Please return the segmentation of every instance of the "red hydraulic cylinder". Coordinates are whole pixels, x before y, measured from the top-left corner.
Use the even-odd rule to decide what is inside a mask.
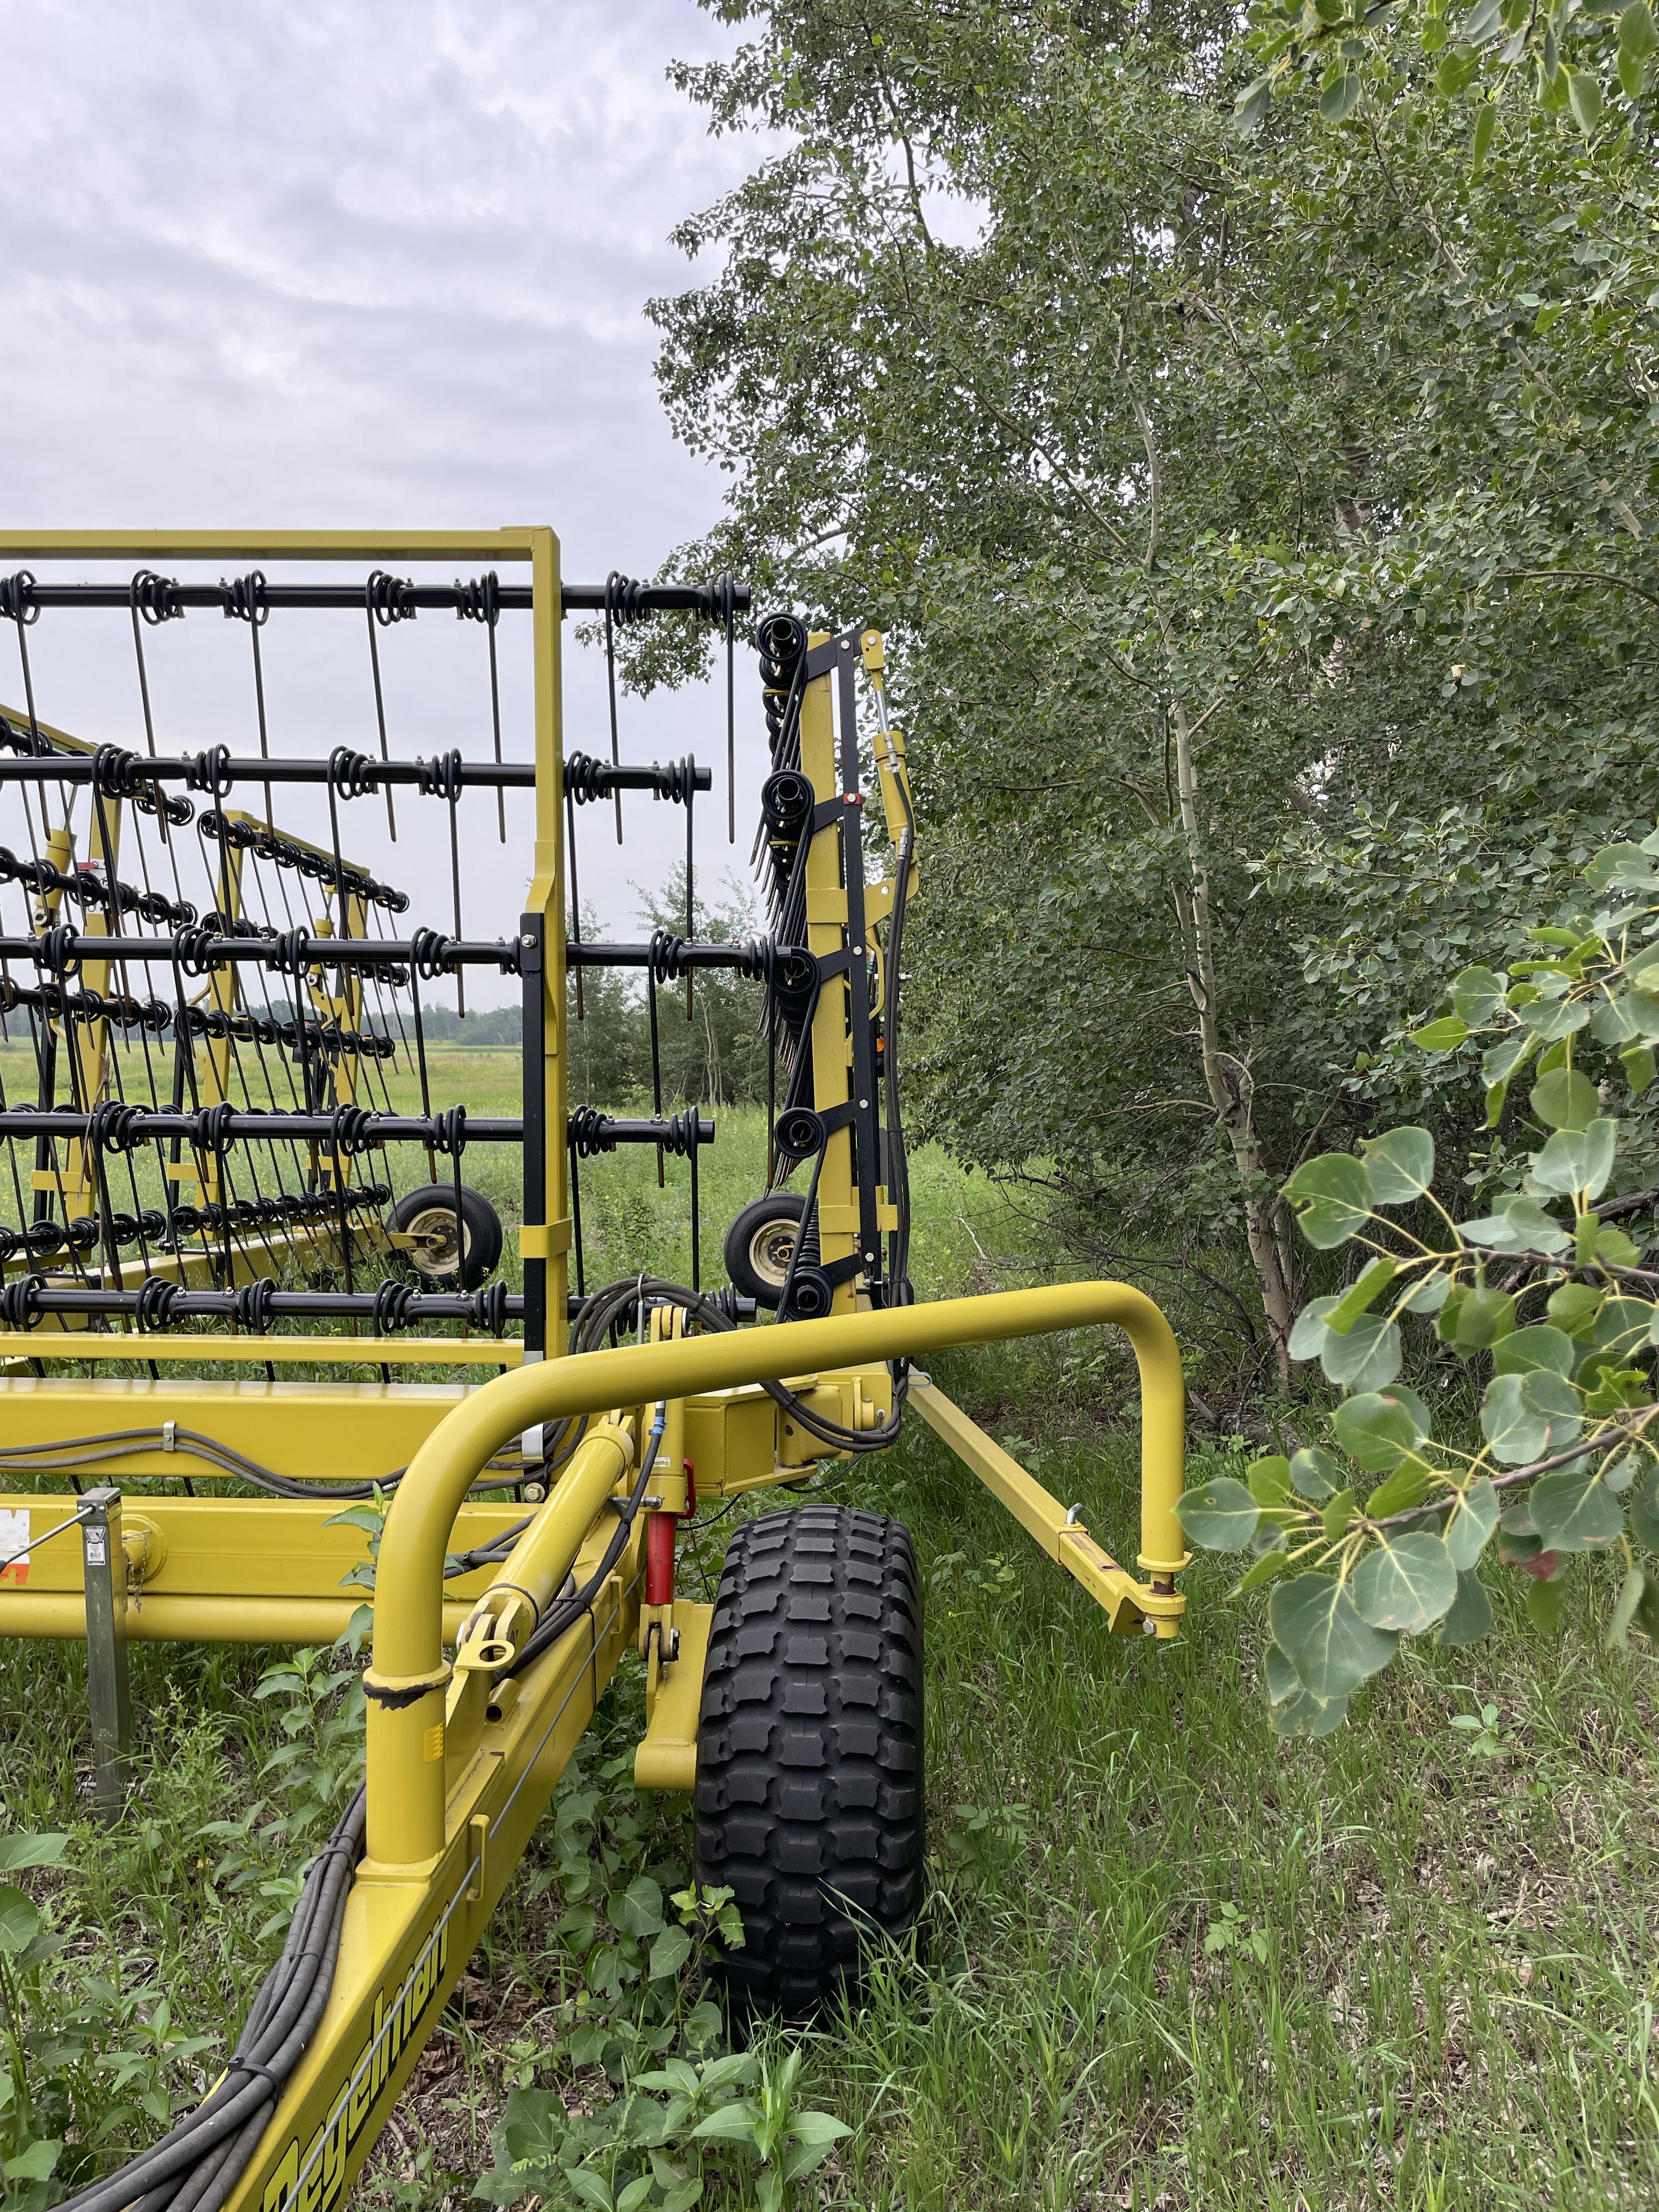
[[[651,1512],[647,1520],[645,1587],[645,1603],[653,1606],[667,1606],[673,1601],[677,1516],[661,1510]]]

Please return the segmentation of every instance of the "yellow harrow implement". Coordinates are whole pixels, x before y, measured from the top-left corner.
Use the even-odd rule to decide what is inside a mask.
[[[882,1516],[814,1501],[740,1523],[711,1606],[676,1588],[676,1538],[701,1501],[799,1480],[817,1463],[886,1450],[915,1412],[1126,1636],[1178,1633],[1184,1401],[1178,1348],[1158,1310],[1133,1288],[1100,1282],[917,1305],[908,1286],[909,1210],[899,1084],[900,947],[920,866],[905,742],[889,718],[878,633],[812,633],[787,613],[755,626],[771,758],[754,852],[770,926],[749,945],[696,940],[695,810],[712,767],[623,760],[614,701],[617,632],[647,618],[708,623],[726,646],[726,827],[734,836],[734,663],[744,586],[562,584],[554,534],[536,528],[472,533],[44,533],[1,539],[0,612],[18,647],[17,699],[0,714],[0,1636],[84,1638],[100,1802],[120,1817],[130,1726],[125,1647],[133,1638],[315,1644],[347,1630],[364,1537],[337,1517],[347,1500],[386,1499],[374,1571],[364,1786],[309,1871],[285,1946],[220,2081],[158,2144],[68,2201],[79,2212],[332,2212],[368,2154],[624,1654],[647,1670],[638,1786],[693,1797],[697,1878],[733,1889],[748,1940],[725,1968],[735,2002],[799,2015],[858,1973],[860,1943],[915,1919],[922,1878],[921,1598],[908,1534]],[[657,1054],[650,1113],[631,1120],[569,1103],[567,982],[608,967],[638,977],[652,1016],[721,968],[753,981],[769,1070],[768,1184],[723,1232],[729,1284],[705,1286],[698,1158],[717,1131],[698,1100],[665,1101]],[[1127,1334],[1142,1382],[1142,1527],[1132,1570],[912,1364],[944,1348],[1097,1324]],[[576,876],[581,810],[622,832],[624,798],[684,810],[687,927],[636,944],[584,939]],[[691,1225],[686,1282],[641,1272],[589,1286],[580,1182],[623,1144],[684,1165]],[[435,1095],[428,1031],[438,995],[505,977],[523,1013],[520,1111],[489,1116]],[[561,623],[573,611],[602,622],[611,677],[609,745],[566,752],[560,721]],[[131,741],[98,744],[43,719],[45,672],[131,659]],[[348,743],[321,743],[281,698],[277,671],[363,653]],[[245,696],[209,714],[188,641],[213,617],[246,633]],[[470,700],[429,673],[410,702],[404,624],[446,617]],[[469,935],[465,912],[515,867],[529,884],[512,927]],[[442,922],[417,922],[394,878],[400,855],[441,890]]]

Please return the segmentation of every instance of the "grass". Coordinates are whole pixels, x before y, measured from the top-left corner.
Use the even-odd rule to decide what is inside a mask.
[[[1260,1613],[1226,1603],[1227,1564],[1202,1559],[1188,1575],[1189,1632],[1175,1646],[1110,1639],[1091,1603],[1045,1562],[919,1423],[890,1456],[821,1486],[908,1522],[928,1580],[928,1749],[933,1887],[922,1948],[880,1960],[867,2005],[806,2039],[810,2094],[854,2126],[822,2181],[823,2202],[908,2212],[1079,2208],[1583,2208],[1652,2203],[1659,2193],[1659,2128],[1651,2041],[1658,1866],[1652,1661],[1596,1648],[1583,1584],[1559,1636],[1541,1639],[1504,1598],[1491,1642],[1456,1654],[1411,1648],[1333,1740],[1285,1746],[1271,1739],[1258,1686]],[[0,1646],[0,1790],[7,1826],[72,1828],[88,1956],[111,1952],[174,1992],[185,2026],[229,2036],[264,1956],[253,1935],[267,1908],[216,1880],[201,1826],[244,1811],[273,1741],[274,1710],[250,1695],[271,1653],[133,1647],[142,1777],[128,1823],[107,1839],[88,1825],[81,1655],[69,1648]],[[548,2002],[557,1896],[532,1851],[359,2194],[410,2211],[469,2197],[510,2065]],[[1126,1352],[1077,1338],[951,1356],[937,1378],[1108,1538],[1127,1542],[1135,1521],[1133,1367]],[[924,1294],[1030,1280],[1045,1269],[1028,1225],[986,1184],[928,1152],[915,1164],[916,1258]],[[687,1249],[683,1164],[660,1195],[645,1151],[596,1163],[584,1188],[596,1279],[643,1264],[679,1272]],[[758,1117],[736,1115],[722,1130],[704,1178],[711,1225],[757,1190]],[[605,1700],[598,1747],[623,1752],[639,1723],[639,1684],[630,1668]],[[448,1091],[487,1111],[499,1074],[475,1054]],[[690,1851],[683,1808],[650,1814],[665,1857]]]

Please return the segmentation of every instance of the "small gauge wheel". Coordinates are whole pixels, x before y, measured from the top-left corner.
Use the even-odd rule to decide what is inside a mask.
[[[805,1198],[799,1194],[779,1189],[750,1203],[732,1221],[725,1238],[724,1255],[726,1272],[739,1292],[771,1311],[779,1306],[805,1211]]]
[[[418,1276],[433,1284],[458,1275],[458,1258],[464,1255],[459,1272],[463,1288],[470,1291],[480,1287],[500,1261],[503,1241],[502,1224],[494,1206],[481,1193],[469,1186],[459,1187],[460,1219],[458,1229],[455,1185],[434,1182],[407,1192],[394,1203],[385,1223],[388,1232],[420,1240],[401,1249]]]

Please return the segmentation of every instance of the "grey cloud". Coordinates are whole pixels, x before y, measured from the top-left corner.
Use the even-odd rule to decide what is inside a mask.
[[[10,222],[0,285],[6,341],[1,357],[0,512],[8,526],[475,526],[546,520],[560,532],[567,574],[648,571],[671,546],[708,526],[720,509],[718,477],[674,447],[657,411],[642,301],[690,276],[665,236],[678,216],[726,190],[755,157],[752,144],[713,141],[663,75],[670,57],[719,52],[727,35],[684,0],[635,0],[635,5],[256,5],[14,4],[0,5],[7,72]],[[317,642],[268,633],[275,741],[284,704],[332,742],[362,742],[367,694],[360,625]],[[47,718],[131,742],[135,708],[130,648],[118,623],[70,641],[34,632]],[[249,711],[234,638],[207,641],[200,622],[155,650],[174,725],[164,748]],[[714,695],[627,706],[626,749],[643,757],[723,746],[723,702]],[[620,867],[596,852],[583,884],[613,926],[632,915],[631,887],[672,863],[673,826],[643,806]],[[459,672],[438,675],[435,636],[403,664],[432,669],[429,693],[405,702],[407,746],[462,711],[477,728],[477,635],[441,638]],[[603,745],[603,672],[568,636],[567,742]],[[520,885],[484,848],[491,929],[510,924]],[[745,683],[743,814],[750,817],[763,742]],[[524,684],[509,674],[510,750],[526,750]],[[434,830],[401,855],[447,875],[445,842]],[[9,641],[0,635],[0,698],[16,694]]]

